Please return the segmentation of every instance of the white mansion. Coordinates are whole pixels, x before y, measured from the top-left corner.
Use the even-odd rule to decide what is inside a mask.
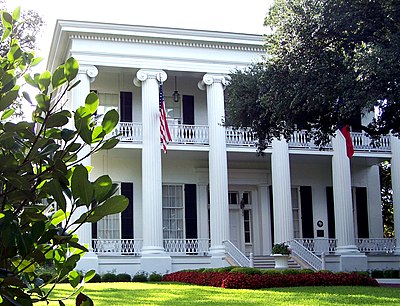
[[[258,156],[251,133],[247,130],[235,130],[224,125],[224,87],[227,83],[227,75],[235,68],[243,68],[252,62],[260,60],[264,53],[262,36],[255,35],[194,30],[71,21],[57,21],[47,67],[51,72],[71,55],[79,61],[81,84],[71,92],[68,107],[74,109],[83,103],[90,90],[96,91],[100,99],[99,114],[113,107],[120,112],[120,122],[115,132],[121,136],[117,148],[94,155],[85,162],[94,166],[91,179],[107,173],[120,185],[120,192],[131,200],[128,209],[119,215],[112,215],[92,226],[88,225],[79,231],[80,238],[92,248],[81,263],[81,269],[95,268],[100,273],[112,271],[134,274],[138,271],[157,271],[162,273],[192,268],[234,265],[251,266],[270,254],[273,243],[288,242],[292,249],[292,257],[299,265],[315,269],[348,270],[398,269],[400,265],[400,239],[383,239],[378,163],[385,160],[391,160],[396,237],[400,237],[400,141],[392,136],[383,137],[378,148],[373,148],[364,133],[353,131],[351,135],[355,152],[351,160],[347,157],[344,137],[339,132],[325,150],[320,150],[300,132],[293,134],[289,141],[276,139],[265,151],[265,157]],[[159,78],[164,82],[164,92],[172,141],[168,146],[168,154],[162,154],[159,126]],[[372,116],[368,114],[359,119],[364,121]]]

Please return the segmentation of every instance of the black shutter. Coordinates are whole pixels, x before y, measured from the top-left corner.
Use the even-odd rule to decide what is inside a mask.
[[[185,216],[186,234],[186,238],[189,239],[197,238],[197,206],[196,189],[196,185],[194,184],[185,184],[184,188],[185,188],[184,192],[185,200]]]
[[[358,238],[369,238],[368,214],[367,197],[367,188],[363,187],[357,187],[356,190],[356,202],[357,222]]]
[[[301,205],[302,223],[302,227],[303,237],[306,238],[314,238],[314,230],[313,226],[314,222],[313,220],[312,197],[312,191],[311,186],[301,186],[300,189]]]
[[[122,182],[121,185],[121,194],[128,198],[129,202],[129,204],[125,211],[124,210],[121,214],[121,227],[122,231],[121,235],[122,239],[133,239],[133,183],[126,183]]]
[[[334,207],[333,188],[333,187],[328,186],[330,187],[326,187],[327,208],[328,220],[328,238],[334,238],[336,237],[335,232],[335,224]]]
[[[132,92],[120,92],[120,121],[123,122],[132,122]]]
[[[181,123],[188,125],[194,125],[194,96],[184,95],[182,100],[183,102],[183,122]]]
[[[270,185],[269,188],[269,193],[270,207],[271,225],[271,232],[272,244],[274,244],[274,221],[273,204],[273,196],[272,185]]]

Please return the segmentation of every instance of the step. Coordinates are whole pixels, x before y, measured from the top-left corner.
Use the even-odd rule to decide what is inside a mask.
[[[275,265],[275,261],[273,257],[271,256],[255,256],[254,259],[254,267],[256,268],[269,269],[274,269]],[[301,267],[296,261],[291,258],[289,258],[288,263],[289,268],[292,269],[301,269]]]

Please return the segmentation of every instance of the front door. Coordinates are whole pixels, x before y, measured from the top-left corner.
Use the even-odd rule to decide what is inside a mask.
[[[253,237],[252,230],[253,232],[252,215],[252,203],[255,196],[255,192],[249,188],[233,188],[229,192],[229,196],[230,238],[231,242],[243,252],[248,255],[252,251],[253,247]]]

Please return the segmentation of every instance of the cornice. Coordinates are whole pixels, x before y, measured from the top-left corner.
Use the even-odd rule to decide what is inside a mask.
[[[224,43],[205,43],[193,41],[183,40],[156,39],[138,38],[132,37],[128,37],[101,35],[72,34],[69,37],[70,40],[78,39],[79,40],[90,40],[101,41],[118,42],[133,43],[155,45],[177,46],[181,47],[196,48],[217,49],[230,50],[240,51],[257,52],[265,52],[264,48],[259,46],[253,46],[232,44]]]

